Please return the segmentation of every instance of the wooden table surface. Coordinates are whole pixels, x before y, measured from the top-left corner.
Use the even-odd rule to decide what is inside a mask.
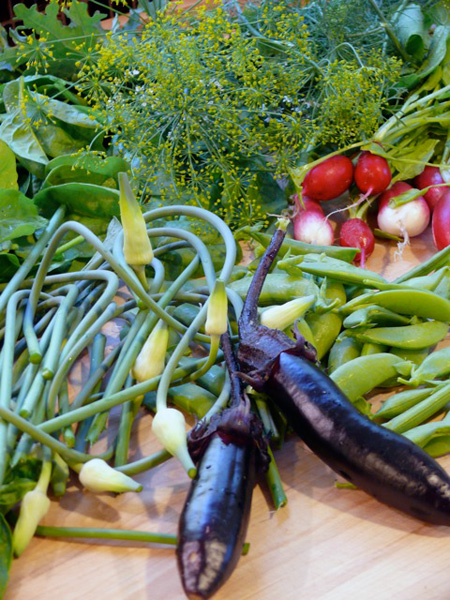
[[[288,505],[275,513],[264,487],[257,486],[254,492],[250,525],[247,536],[251,551],[241,559],[235,572],[215,598],[221,600],[335,600],[354,598],[360,600],[446,600],[450,599],[450,531],[444,527],[425,525],[384,506],[362,492],[335,487],[335,475],[294,436],[275,454],[288,499]],[[184,598],[177,571],[174,549],[121,542],[66,541],[34,538],[22,557],[14,562],[5,600],[180,600]],[[189,484],[188,478],[175,460],[137,477],[144,487],[140,494],[128,493],[117,496],[83,492],[75,478],[62,499],[53,501],[43,524],[57,526],[104,527],[174,533]],[[395,242],[379,243],[367,266],[391,279],[427,258],[434,250],[429,231],[406,248],[401,259],[395,256]],[[153,452],[160,447],[150,433],[151,418],[143,413],[135,432],[133,447],[133,459]],[[449,470],[450,457],[439,460]]]

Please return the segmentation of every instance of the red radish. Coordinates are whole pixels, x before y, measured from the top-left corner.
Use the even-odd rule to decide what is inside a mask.
[[[302,194],[302,202],[296,193],[293,197],[296,209],[297,212],[306,211],[317,212],[323,215],[323,210],[320,204],[317,202]]]
[[[392,176],[388,163],[385,158],[367,151],[363,151],[359,157],[355,169],[355,182],[359,190],[368,196],[378,194],[386,190],[390,183]]]
[[[426,166],[424,170],[414,179],[414,183],[417,189],[422,189],[434,184],[443,184],[445,182],[438,167]],[[431,211],[433,211],[434,207],[445,191],[446,187],[432,187],[425,193],[423,195],[429,206]]]
[[[330,223],[324,216],[316,211],[301,211],[293,218],[294,234],[294,238],[297,240],[312,244],[323,245],[327,246],[333,244],[334,240],[334,234]]]
[[[378,222],[378,227],[383,231],[391,234],[400,236],[406,239],[419,235],[425,230],[429,223],[430,219],[430,210],[424,198],[420,196],[416,199],[397,207],[393,207],[389,206],[390,199],[399,195],[408,190],[413,189],[410,185],[404,182],[396,182],[390,189],[383,193],[379,199]]]
[[[342,225],[340,232],[340,246],[358,248],[362,251],[355,256],[354,262],[360,262],[360,266],[364,268],[366,259],[371,255],[374,249],[375,239],[372,231],[365,221],[359,218],[351,218]]]
[[[314,167],[307,173],[303,182],[303,188],[304,194],[317,201],[328,201],[336,198],[348,190],[353,180],[353,173],[354,169],[352,161],[348,157],[341,155],[336,155],[325,160],[321,163]]]
[[[434,243],[438,250],[441,250],[450,245],[450,190],[446,190],[437,203],[434,209],[432,219],[432,228]]]

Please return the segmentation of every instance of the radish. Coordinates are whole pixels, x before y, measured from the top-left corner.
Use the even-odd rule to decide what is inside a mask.
[[[436,183],[436,185],[445,183],[440,170],[438,167],[426,166],[424,170],[414,179],[415,186],[420,190]],[[432,187],[425,193],[423,195],[430,208],[433,212],[434,207],[445,191],[445,187]]]
[[[355,256],[354,262],[360,262],[360,266],[364,268],[366,259],[371,255],[374,249],[375,239],[371,229],[366,222],[359,218],[351,218],[342,225],[340,232],[340,246],[359,248],[361,252]]]
[[[303,182],[303,190],[305,195],[316,201],[328,201],[336,198],[348,190],[353,180],[353,175],[354,169],[352,161],[348,157],[341,155],[336,155],[325,160],[308,171]]]
[[[367,196],[379,194],[387,189],[391,181],[392,176],[387,160],[381,156],[365,151],[359,156],[355,169],[355,182],[359,190]]]
[[[291,197],[294,201],[295,207],[296,212],[308,211],[313,212],[317,212],[322,215],[324,214],[321,205],[307,196],[302,194],[302,199],[301,202],[297,194]]]
[[[430,209],[424,198],[420,196],[414,200],[397,207],[393,207],[389,206],[390,199],[414,188],[405,182],[396,182],[390,189],[383,193],[379,199],[379,206],[377,222],[380,229],[385,232],[402,237],[406,240],[411,237],[419,235],[425,230],[429,223],[430,219]]]
[[[450,190],[446,190],[435,206],[432,218],[432,228],[434,243],[438,250],[441,250],[450,245]]]
[[[334,234],[330,223],[322,214],[316,211],[311,211],[301,211],[296,214],[293,219],[294,237],[297,240],[312,244],[327,246],[332,245],[334,241]]]

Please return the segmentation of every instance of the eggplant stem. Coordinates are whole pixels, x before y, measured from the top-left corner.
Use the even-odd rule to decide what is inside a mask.
[[[240,327],[255,327],[259,321],[257,309],[259,299],[265,279],[286,235],[286,231],[282,229],[277,229],[273,236],[271,241],[266,250],[255,272],[252,283],[249,289],[245,300],[240,319]]]

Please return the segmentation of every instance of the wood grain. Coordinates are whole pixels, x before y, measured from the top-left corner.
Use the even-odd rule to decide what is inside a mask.
[[[240,560],[237,570],[217,596],[217,600],[338,600],[352,598],[363,600],[448,600],[450,596],[449,558],[450,554],[450,531],[444,527],[428,526],[384,506],[359,491],[336,488],[334,474],[306,449],[298,439],[292,438],[275,454],[288,499],[287,507],[274,512],[263,485],[255,488],[248,537],[251,552]],[[139,544],[52,540],[35,538],[21,558],[14,561],[5,600],[77,600],[180,600],[184,598],[178,576],[173,548],[150,547]],[[178,517],[189,485],[188,479],[176,461],[171,461],[138,477],[145,489],[139,494],[99,495],[82,492],[75,478],[66,494],[59,502],[53,499],[51,509],[44,521],[45,525],[107,527],[176,533]],[[414,240],[401,259],[395,256],[396,246],[394,242],[378,243],[366,266],[392,279],[430,256],[434,250],[429,232]],[[156,451],[159,446],[150,433],[151,418],[143,413],[134,432],[133,443],[134,458]],[[450,470],[450,456],[439,461]]]

